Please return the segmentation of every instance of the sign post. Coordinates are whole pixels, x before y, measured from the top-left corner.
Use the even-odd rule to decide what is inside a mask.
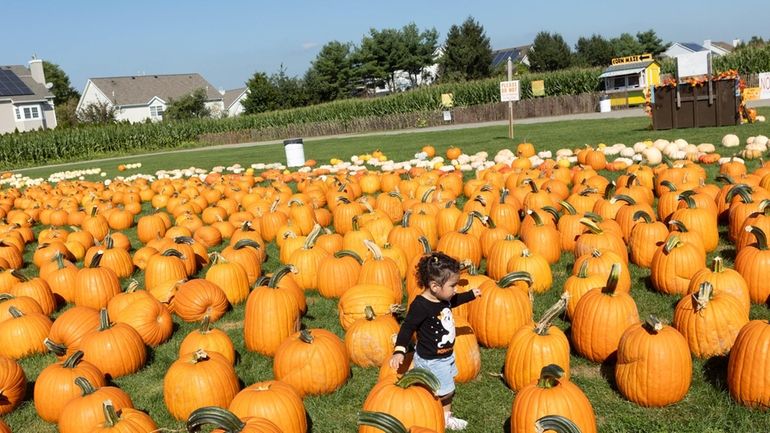
[[[512,61],[510,57],[508,59],[508,81],[504,81],[500,82],[500,90],[501,102],[508,102],[509,110],[509,138],[513,139],[513,107],[512,102],[520,100],[519,91],[519,80],[512,80]]]

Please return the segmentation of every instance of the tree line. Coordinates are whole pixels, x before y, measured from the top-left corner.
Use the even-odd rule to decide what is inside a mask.
[[[435,28],[421,30],[413,22],[400,28],[372,29],[357,44],[335,40],[324,44],[302,77],[290,77],[282,64],[276,73],[256,72],[245,82],[249,94],[243,102],[246,114],[300,107],[354,97],[373,96],[377,88],[387,87],[391,92],[401,91],[427,84],[466,81],[506,76],[506,62],[496,68],[492,67],[493,53],[490,40],[481,24],[470,15],[462,24],[451,25],[443,44],[439,44],[439,34]],[[657,58],[672,44],[662,40],[653,29],[634,34],[625,33],[611,39],[597,34],[579,38],[573,49],[559,33],[542,31],[537,34],[527,53],[529,65],[516,64],[516,73],[553,71],[573,67],[609,66],[612,58],[648,53]],[[75,126],[80,123],[114,123],[116,113],[107,106],[92,106],[76,111],[79,94],[70,84],[68,77],[57,64],[43,62],[47,80],[53,83],[59,127]],[[197,92],[169,103],[163,120],[175,120],[209,116],[205,105],[205,93]],[[768,43],[761,37],[754,36],[737,48],[764,46]]]

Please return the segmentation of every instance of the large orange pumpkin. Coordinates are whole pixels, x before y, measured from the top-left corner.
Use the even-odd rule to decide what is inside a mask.
[[[323,329],[305,329],[286,338],[276,350],[273,365],[274,374],[277,380],[281,380],[293,386],[301,396],[327,394],[339,389],[348,379],[350,375],[350,360],[343,341],[336,335]]]
[[[444,432],[445,428],[444,412],[440,401],[434,394],[438,389],[440,385],[437,378],[429,371],[417,368],[406,372],[400,379],[380,381],[372,388],[363,404],[362,410],[387,413],[398,419],[407,428],[420,427],[433,429],[438,432]],[[378,427],[360,426],[358,433],[380,433]]]

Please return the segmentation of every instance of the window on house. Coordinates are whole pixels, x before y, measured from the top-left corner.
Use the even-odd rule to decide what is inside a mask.
[[[633,76],[628,76],[628,82],[627,87],[631,88],[635,88],[639,87],[639,76],[637,75],[631,75]]]
[[[164,110],[163,106],[150,106],[150,114],[152,118],[162,118]]]
[[[15,108],[16,121],[29,120],[35,120],[41,118],[41,111],[39,106],[35,105],[30,105],[26,106],[16,107]]]
[[[613,88],[616,89],[622,89],[626,87],[626,79],[625,75],[620,77],[615,77],[613,81]]]

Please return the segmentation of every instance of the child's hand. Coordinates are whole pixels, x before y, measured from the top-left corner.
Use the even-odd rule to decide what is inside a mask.
[[[395,353],[391,358],[389,362],[389,366],[394,369],[396,370],[400,367],[404,360],[404,354],[400,353]]]
[[[482,293],[480,289],[481,288],[476,288],[472,289],[472,291],[474,294],[474,295],[476,298],[481,297]]]

